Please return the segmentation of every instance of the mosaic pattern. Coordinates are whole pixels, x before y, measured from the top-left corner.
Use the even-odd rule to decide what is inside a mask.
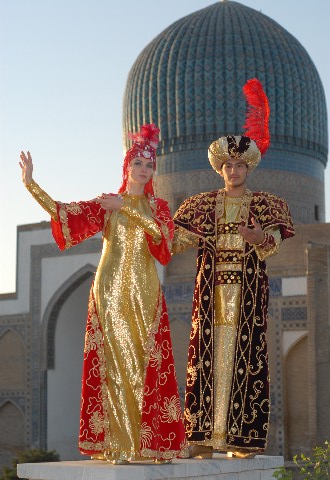
[[[270,296],[273,297],[277,297],[282,296],[282,279],[280,278],[270,277],[269,280]]]
[[[282,308],[282,321],[295,321],[299,320],[299,321],[303,320],[307,320],[307,307],[296,307],[288,308],[290,307],[286,307]]]
[[[164,293],[167,303],[175,303],[192,302],[194,289],[194,283],[178,283],[176,284],[164,285],[163,288]]]
[[[26,326],[22,324],[10,324],[9,321],[7,325],[0,325],[0,337],[4,334],[9,330],[11,330],[19,334],[20,337],[24,340],[25,340],[26,332]]]
[[[276,143],[276,138],[272,138],[272,146],[263,160],[258,167],[259,170],[267,170],[286,171],[314,177],[324,183],[324,164],[316,158],[312,158],[295,146],[291,148],[283,146],[281,149]],[[172,151],[172,153],[160,156],[157,161],[157,171],[158,175],[163,175],[171,173],[185,172],[191,170],[204,170],[210,168],[207,156],[207,147],[213,139],[210,137],[204,146],[203,150],[199,149],[189,152]]]
[[[319,76],[313,63],[306,51],[296,39],[273,20],[257,11],[235,2],[217,2],[210,6],[189,15],[172,24],[160,34],[143,50],[130,71],[127,83],[124,108],[124,135],[129,131],[136,131],[143,122],[157,122],[161,131],[160,156],[183,150],[190,150],[202,145],[205,150],[211,140],[223,134],[240,132],[244,123],[245,103],[241,89],[248,78],[257,76],[265,86],[271,105],[271,133],[273,150],[281,150],[284,145],[286,153],[303,154],[310,159],[297,158],[299,165],[304,164],[304,171],[319,175],[319,166],[313,167],[313,161],[320,161],[325,167],[327,160],[327,121],[324,91]],[[289,162],[283,156],[283,164],[279,168],[286,170]]]
[[[0,409],[5,403],[9,402],[13,404],[24,414],[25,414],[26,399],[25,399],[24,395],[21,395],[13,393],[9,393],[1,392],[0,395]]]

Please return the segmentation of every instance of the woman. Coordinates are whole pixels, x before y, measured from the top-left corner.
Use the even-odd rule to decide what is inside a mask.
[[[130,136],[134,142],[132,147],[126,154],[123,167],[123,182],[118,195],[103,195],[91,201],[66,204],[55,202],[35,183],[32,177],[33,164],[30,153],[21,152],[22,181],[35,198],[51,216],[52,230],[55,241],[62,250],[78,244],[98,232],[103,231],[103,250],[90,295],[84,354],[79,445],[81,452],[94,458],[110,460],[115,464],[123,464],[135,459],[152,458],[156,461],[164,462],[178,456],[186,456],[186,444],[174,364],[166,305],[157,274],[155,259],[164,265],[169,262],[174,228],[167,203],[154,197],[152,179],[155,168],[159,129],[153,124],[142,126],[138,134]]]

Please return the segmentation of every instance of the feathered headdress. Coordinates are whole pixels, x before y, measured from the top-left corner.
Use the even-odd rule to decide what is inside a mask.
[[[229,158],[233,157],[242,159],[247,165],[250,170],[254,169],[260,162],[261,156],[265,154],[270,144],[269,123],[270,110],[267,96],[263,89],[261,82],[258,79],[254,78],[247,81],[242,89],[248,104],[244,128],[245,132],[244,136],[232,135],[221,137],[213,142],[210,146],[208,152],[209,159],[212,166],[218,173],[221,172],[222,166]]]
[[[153,162],[154,171],[156,167],[156,151],[159,141],[159,134],[160,130],[153,122],[152,124],[146,124],[141,126],[140,131],[134,134],[128,132],[128,137],[133,141],[133,145],[126,153],[123,165],[123,181],[118,193],[122,193],[126,191],[128,178],[128,168],[133,158],[142,157],[149,159]],[[147,194],[154,195],[152,177],[145,186],[144,191]]]
[[[155,149],[157,148],[159,141],[159,133],[160,131],[158,127],[154,123],[152,124],[146,124],[141,126],[141,130],[138,132],[134,134],[130,133],[128,133],[128,137],[135,143],[146,143],[153,147]]]
[[[248,106],[244,128],[245,128],[245,135],[255,141],[260,151],[261,155],[265,154],[270,144],[269,122],[270,110],[268,99],[260,81],[256,77],[247,81],[243,87],[243,92],[245,96]]]

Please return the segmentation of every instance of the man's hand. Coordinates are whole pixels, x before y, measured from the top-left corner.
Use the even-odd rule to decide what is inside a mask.
[[[252,216],[252,220],[253,228],[249,228],[245,225],[241,225],[237,228],[239,232],[245,240],[247,242],[251,244],[258,245],[262,244],[265,238],[265,235],[259,223]]]
[[[28,151],[26,155],[22,150],[20,156],[21,160],[19,163],[20,166],[22,171],[22,180],[25,186],[27,186],[32,182],[32,178],[33,166],[32,158],[29,151]]]
[[[104,194],[101,196],[97,197],[96,201],[100,203],[101,207],[105,209],[106,210],[115,211],[119,211],[120,209],[124,204],[123,200],[115,195],[110,195]]]

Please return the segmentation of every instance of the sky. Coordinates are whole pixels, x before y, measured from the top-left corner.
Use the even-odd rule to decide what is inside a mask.
[[[123,155],[122,136],[122,105],[127,76],[138,55],[151,40],[173,22],[200,9],[213,4],[216,0],[117,1],[105,0],[0,0],[0,160],[1,182],[0,194],[1,208],[0,254],[0,293],[14,292],[16,288],[16,230],[18,225],[37,223],[49,219],[47,215],[25,189],[20,180],[19,155],[21,150],[30,150],[34,163],[34,178],[54,199],[66,202],[92,198],[103,192],[116,192],[120,184]],[[260,11],[274,20],[296,37],[305,48],[315,64],[323,84],[329,109],[330,95],[330,62],[329,56],[330,34],[330,0],[241,0],[240,3]],[[325,173],[326,199],[326,221],[330,222],[330,166]]]

